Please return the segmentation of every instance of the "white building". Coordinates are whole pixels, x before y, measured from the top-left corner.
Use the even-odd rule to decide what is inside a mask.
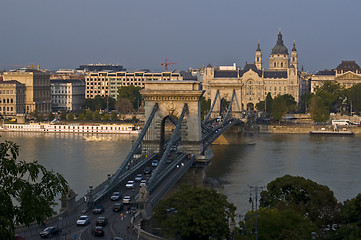
[[[70,79],[66,80],[55,79],[51,80],[50,79],[51,91],[52,111],[76,111],[80,109],[85,99],[85,85],[84,81],[80,80]]]

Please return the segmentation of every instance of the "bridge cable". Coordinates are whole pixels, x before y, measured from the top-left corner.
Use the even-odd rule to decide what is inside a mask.
[[[218,96],[219,98],[219,90],[217,90],[216,95],[213,102],[211,107],[206,117],[203,121],[203,122],[207,122],[207,121],[209,118],[214,108],[217,98]]]
[[[110,186],[111,186],[127,167],[129,162],[132,160],[133,156],[138,149],[141,143],[141,142],[148,131],[149,126],[150,126],[156,112],[157,112],[158,108],[158,104],[157,102],[154,106],[152,111],[137,140],[133,146],[131,151],[129,153],[124,161],[120,167],[112,177],[111,181],[109,185]]]

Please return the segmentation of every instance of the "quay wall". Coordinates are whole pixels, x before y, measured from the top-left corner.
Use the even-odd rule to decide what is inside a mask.
[[[258,125],[258,130],[260,134],[309,134],[310,131],[319,131],[324,130],[329,131],[333,131],[333,126],[331,125],[318,125],[310,124],[300,125],[296,124],[288,125],[280,125],[274,124],[276,125]],[[339,126],[338,128],[341,132],[342,130],[351,131],[355,133],[355,135],[361,135],[361,127],[358,127],[354,125],[350,125],[352,126]]]

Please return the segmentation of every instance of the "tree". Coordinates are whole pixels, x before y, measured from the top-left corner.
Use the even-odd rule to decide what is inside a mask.
[[[337,107],[341,105],[342,101],[344,98],[343,89],[340,85],[339,83],[334,83],[330,81],[325,81],[323,85],[319,87],[316,87],[315,95],[321,98],[324,105],[329,112],[332,111],[337,111]]]
[[[283,239],[297,240],[312,239],[312,232],[316,231],[317,227],[312,224],[308,218],[303,216],[292,209],[287,209],[281,210],[274,208],[260,208],[257,213],[257,227],[258,239],[266,240]],[[254,211],[249,211],[246,215],[243,221],[240,222],[241,232],[241,239],[248,239],[255,235],[256,220],[256,216]]]
[[[96,121],[100,121],[101,120],[101,116],[99,112],[100,111],[94,111],[93,115],[93,119]]]
[[[89,109],[87,109],[85,116],[85,120],[92,120],[93,118],[93,112]]]
[[[66,120],[67,119],[66,112],[64,111],[62,111],[59,117],[60,117],[61,120]]]
[[[315,122],[324,122],[328,121],[330,114],[327,108],[323,103],[321,97],[317,96],[313,96],[310,100],[310,105],[311,119]]]
[[[47,119],[48,117],[48,121],[51,121],[55,119],[55,115],[51,112],[50,114],[49,112]]]
[[[315,95],[312,93],[304,93],[301,97],[301,99],[300,112],[307,113],[309,109],[310,101],[310,99]]]
[[[93,99],[86,99],[83,104],[82,107],[84,109],[91,109],[92,111],[99,110],[105,110],[107,109],[109,111],[114,110],[115,103],[115,99],[111,97],[105,96],[96,95]]]
[[[109,121],[110,119],[110,118],[109,114],[105,113],[102,118],[103,121]]]
[[[69,113],[67,117],[68,120],[70,121],[74,121],[75,118],[73,113]]]
[[[114,111],[112,111],[110,117],[111,121],[117,121],[118,119],[117,113]]]
[[[266,97],[265,104],[265,110],[268,115],[272,112],[272,109],[273,99],[270,92],[269,91]]]
[[[357,85],[353,85],[351,88],[347,89],[345,94],[346,94],[350,108],[350,113],[351,111],[353,112],[360,113],[361,111],[361,84],[356,84]]]
[[[81,121],[82,121],[86,118],[85,117],[84,113],[80,113],[78,116],[78,120]]]
[[[204,120],[204,119],[210,110],[211,104],[211,99],[206,100],[204,96],[202,96],[201,99],[200,103],[201,111],[201,119]]]
[[[116,109],[119,113],[124,114],[128,113],[132,111],[132,104],[130,100],[125,98],[119,98],[116,103],[115,107]]]
[[[281,96],[278,96],[273,99],[271,114],[271,116],[275,119],[273,120],[280,121],[284,117],[287,112],[287,107],[285,99]]]
[[[228,202],[225,195],[218,193],[214,190],[203,188],[198,188],[187,185],[183,185],[180,190],[170,197],[160,201],[156,208],[154,216],[155,220],[161,224],[162,229],[167,235],[174,236],[178,236],[182,239],[211,239],[209,238],[220,239],[228,238],[230,233],[229,224],[234,217],[235,207],[233,204]]]
[[[63,195],[67,193],[67,183],[63,176],[52,171],[48,171],[45,167],[35,162],[18,161],[19,151],[19,146],[10,141],[0,142],[0,233],[1,239],[14,239],[14,234],[15,226],[24,224],[28,226],[35,221],[39,223],[50,217],[55,213],[52,208],[55,204],[54,198],[59,194]]]
[[[131,103],[133,107],[133,109],[137,109],[140,105],[141,103],[142,97],[140,93],[141,87],[137,87],[133,85],[128,85],[130,86],[123,86],[118,89],[118,100],[123,98],[128,99]]]
[[[261,101],[257,103],[256,106],[255,106],[258,111],[265,111],[265,101]]]
[[[266,207],[277,208],[281,210],[289,208],[293,209],[304,216],[308,216],[312,222],[320,228],[324,227],[328,224],[333,223],[339,216],[340,206],[334,196],[334,193],[326,186],[318,184],[308,179],[301,177],[295,177],[290,175],[286,175],[276,179],[267,185],[267,191],[261,191],[261,207]]]
[[[285,101],[287,109],[288,114],[289,113],[294,112],[297,110],[297,103],[292,95],[288,94],[283,94],[285,95],[281,95],[281,96]]]

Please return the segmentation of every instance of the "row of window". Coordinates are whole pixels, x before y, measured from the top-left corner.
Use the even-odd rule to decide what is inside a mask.
[[[14,103],[14,99],[12,98],[9,99],[9,98],[4,99],[6,98],[2,99],[0,99],[0,103]]]
[[[13,94],[14,91],[12,90],[0,90],[0,94]]]

